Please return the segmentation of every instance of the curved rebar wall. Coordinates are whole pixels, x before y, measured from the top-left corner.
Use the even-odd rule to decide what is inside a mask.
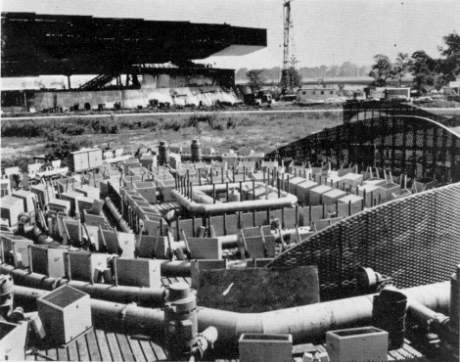
[[[270,267],[280,267],[304,265],[318,265],[321,290],[321,299],[326,300],[353,294],[356,286],[355,272],[357,266],[368,266],[381,273],[393,277],[399,287],[403,288],[442,281],[448,279],[454,268],[460,261],[460,182],[392,201],[364,211],[342,220],[318,232],[302,243],[286,251],[273,260]]]
[[[266,159],[291,159],[299,163],[310,162],[315,165],[324,162],[330,162],[335,168],[343,164],[357,164],[363,167],[371,166],[381,169],[391,170],[394,175],[407,174],[409,178],[418,178],[427,177],[436,179],[441,182],[447,183],[460,181],[460,135],[456,132],[454,127],[460,126],[460,118],[449,118],[434,114],[409,105],[374,102],[366,102],[344,106],[344,124],[339,126],[327,129],[286,145],[266,155]]]

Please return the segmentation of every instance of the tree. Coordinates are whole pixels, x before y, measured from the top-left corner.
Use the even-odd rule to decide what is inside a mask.
[[[412,61],[408,54],[406,53],[399,53],[397,57],[393,66],[392,73],[392,77],[397,80],[398,80],[398,84],[400,88],[401,86],[403,77],[408,74],[410,70],[412,65]]]
[[[412,56],[412,60],[411,71],[413,75],[413,87],[421,93],[426,93],[430,88],[434,88],[437,84],[439,87],[439,82],[438,61],[429,56],[425,51],[421,50],[413,53]]]
[[[442,56],[446,57],[439,60],[439,69],[442,74],[443,81],[446,85],[450,81],[455,80],[460,73],[460,36],[454,32],[444,37],[444,41],[447,47],[443,48],[440,48]]]
[[[246,77],[248,78],[250,87],[259,90],[263,84],[265,80],[262,74],[263,70],[264,69],[252,69],[254,70],[250,70],[246,73]]]
[[[373,63],[369,76],[374,77],[373,85],[380,87],[387,85],[387,80],[392,77],[392,65],[389,59],[386,55],[378,54],[374,56],[375,65]]]

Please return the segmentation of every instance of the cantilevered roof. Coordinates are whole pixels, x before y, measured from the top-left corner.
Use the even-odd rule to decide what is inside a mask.
[[[193,59],[203,59],[215,54],[236,55],[248,54],[266,46],[266,29],[237,27],[226,24],[208,24],[168,21],[149,21],[142,19],[100,18],[84,16],[41,15],[33,13],[8,13],[2,13],[2,76],[27,76],[53,74],[99,74],[126,70],[133,64],[173,62],[177,64],[186,63]]]

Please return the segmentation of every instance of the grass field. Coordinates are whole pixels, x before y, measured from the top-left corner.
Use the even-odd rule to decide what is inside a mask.
[[[340,112],[319,111],[314,113],[310,113],[252,114],[221,114],[185,116],[180,115],[156,117],[152,115],[135,117],[99,120],[96,116],[92,119],[52,120],[54,119],[19,121],[12,123],[2,123],[2,134],[1,143],[2,161],[10,163],[17,157],[30,157],[34,155],[46,153],[46,138],[49,133],[57,131],[71,136],[72,140],[81,141],[85,140],[99,146],[123,147],[134,151],[141,145],[155,147],[160,140],[166,140],[172,145],[182,145],[188,148],[192,139],[199,139],[202,145],[215,148],[218,152],[227,151],[232,148],[237,151],[246,148],[266,152],[317,131],[340,124],[343,120]]]

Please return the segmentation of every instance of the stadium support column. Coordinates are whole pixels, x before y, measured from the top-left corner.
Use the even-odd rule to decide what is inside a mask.
[[[71,88],[71,75],[69,74],[66,75],[67,79],[67,86],[70,91]]]

